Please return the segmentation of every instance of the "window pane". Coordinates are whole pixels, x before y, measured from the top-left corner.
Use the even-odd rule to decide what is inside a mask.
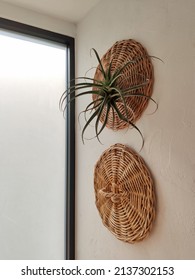
[[[65,160],[65,122],[58,108],[59,99],[65,87],[66,81],[66,48],[59,45],[6,32],[0,30],[0,137],[0,253],[0,259],[64,259],[64,212],[65,192],[64,188]]]

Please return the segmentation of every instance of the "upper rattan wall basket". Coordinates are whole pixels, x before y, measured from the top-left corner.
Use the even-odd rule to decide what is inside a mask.
[[[96,200],[96,205],[102,219],[104,225],[120,240],[130,243],[134,243],[143,240],[149,234],[155,217],[155,196],[153,182],[149,171],[141,157],[125,145],[119,144],[115,144],[104,152],[96,164],[94,174],[94,184]]]
[[[146,84],[141,88],[131,91],[132,94],[140,93],[148,96],[152,96],[153,83],[154,79],[153,74],[153,68],[150,57],[147,52],[145,48],[138,42],[132,39],[116,42],[103,56],[101,60],[104,69],[108,69],[111,62],[111,73],[120,68],[129,61],[133,61],[122,71],[122,75],[116,82],[116,86],[123,91],[135,85]],[[125,97],[127,106],[127,112],[128,118],[130,122],[135,123],[141,116],[143,112],[146,108],[148,104],[149,99],[142,97],[134,96],[129,97]],[[109,113],[106,126],[114,130],[122,129],[129,126],[130,124],[120,119],[114,110],[112,108]],[[103,76],[98,66],[94,76],[94,80],[103,80]],[[123,104],[122,100],[117,103],[120,111],[126,116],[126,111]],[[106,108],[104,109],[100,120],[103,124],[106,116]],[[97,95],[93,95],[93,100],[97,99]]]

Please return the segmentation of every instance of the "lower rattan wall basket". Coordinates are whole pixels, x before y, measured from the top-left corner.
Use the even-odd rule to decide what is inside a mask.
[[[104,152],[96,164],[94,172],[94,184],[96,201],[96,205],[104,225],[120,240],[130,243],[134,243],[143,240],[150,232],[155,216],[155,197],[153,181],[151,175],[142,158],[127,146],[120,144],[115,144]]]

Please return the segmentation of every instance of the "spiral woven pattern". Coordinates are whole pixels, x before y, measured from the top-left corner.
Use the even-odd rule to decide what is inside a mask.
[[[145,48],[138,42],[132,39],[116,42],[103,56],[101,60],[104,70],[108,69],[110,63],[112,62],[111,73],[113,73],[122,66],[129,61],[132,61],[122,72],[123,75],[116,81],[116,87],[122,90],[126,90],[132,86],[139,85],[148,82],[141,88],[130,92],[133,94],[140,93],[148,96],[152,95],[153,84],[154,80],[153,73],[153,67],[149,56]],[[127,106],[127,111],[128,119],[134,124],[141,116],[143,112],[146,108],[148,104],[149,99],[147,98],[135,96],[125,97]],[[129,123],[121,120],[113,109],[111,109],[108,116],[107,124],[106,126],[114,130],[122,129],[129,126]],[[103,76],[98,66],[94,76],[94,80],[103,80]],[[126,112],[122,101],[118,101],[117,104],[120,112],[126,116]],[[99,121],[104,122],[106,114],[106,105]],[[93,101],[98,97],[93,95]]]
[[[120,240],[130,243],[134,243],[143,240],[149,234],[155,217],[155,198],[153,182],[149,171],[141,157],[125,145],[119,144],[115,144],[104,152],[96,164],[94,174],[94,185],[96,201],[96,205],[104,225]]]

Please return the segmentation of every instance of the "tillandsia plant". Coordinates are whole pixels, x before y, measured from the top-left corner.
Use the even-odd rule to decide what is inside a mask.
[[[84,134],[87,128],[92,122],[95,118],[95,135],[100,143],[99,136],[107,124],[109,115],[113,112],[113,122],[114,120],[114,113],[121,120],[134,128],[138,131],[142,138],[142,148],[144,143],[144,139],[142,133],[129,116],[129,105],[127,102],[127,98],[132,97],[137,97],[146,99],[151,100],[157,105],[155,101],[149,96],[145,95],[142,91],[143,87],[147,85],[150,80],[146,77],[142,77],[141,82],[133,85],[129,84],[129,86],[121,89],[118,82],[120,79],[124,79],[128,80],[129,77],[124,73],[126,68],[131,64],[135,64],[137,59],[139,58],[127,61],[120,67],[119,67],[113,71],[112,66],[112,59],[107,66],[103,66],[102,62],[96,50],[93,48],[93,52],[94,52],[99,64],[97,68],[101,75],[101,79],[98,79],[86,77],[81,77],[77,78],[73,81],[74,85],[70,86],[62,95],[59,102],[60,108],[64,113],[69,103],[78,97],[81,97],[85,95],[92,95],[92,100],[81,113],[84,113],[86,122],[82,130],[82,140],[84,144]],[[142,72],[137,74],[143,76]],[[88,117],[87,117],[86,113],[90,113]],[[123,108],[121,111],[121,105],[122,104]]]

